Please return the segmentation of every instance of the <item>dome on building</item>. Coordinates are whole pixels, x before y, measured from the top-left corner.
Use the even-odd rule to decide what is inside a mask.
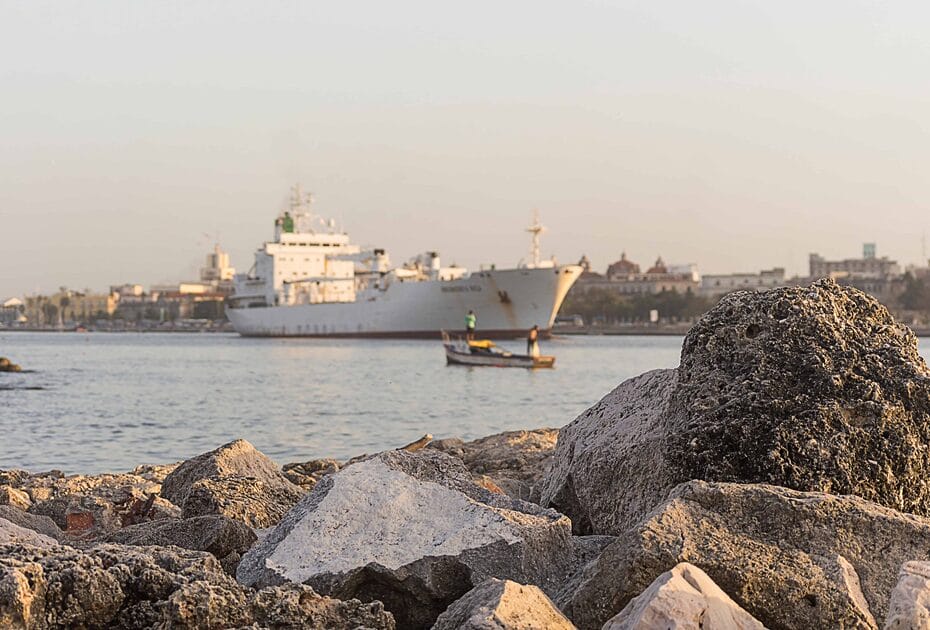
[[[645,273],[649,274],[667,274],[668,270],[661,256],[659,256],[656,261],[654,265]]]
[[[640,273],[640,266],[637,264],[627,259],[625,252],[623,252],[619,261],[612,264],[608,267],[607,273],[608,277],[613,276],[620,276]]]

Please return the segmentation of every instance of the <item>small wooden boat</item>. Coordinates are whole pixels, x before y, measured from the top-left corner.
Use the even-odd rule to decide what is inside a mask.
[[[555,356],[538,356],[515,354],[500,348],[490,340],[476,340],[454,339],[443,331],[442,337],[448,365],[455,365],[534,368],[554,368]]]

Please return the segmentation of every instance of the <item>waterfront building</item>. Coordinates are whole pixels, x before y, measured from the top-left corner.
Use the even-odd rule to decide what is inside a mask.
[[[886,257],[877,257],[875,243],[864,243],[863,248],[863,256],[859,258],[853,258],[835,261],[830,261],[816,253],[811,253],[809,257],[809,270],[811,278],[816,279],[827,277],[840,278],[878,279],[901,275],[901,269],[897,262]]]
[[[124,300],[133,297],[141,297],[144,293],[144,287],[140,284],[125,284],[121,285],[111,285],[109,290],[111,294],[117,295],[119,300]]]
[[[57,293],[49,296],[39,295],[27,296],[24,303],[24,314],[30,325],[49,326],[79,322],[86,322],[99,318],[108,317],[115,312],[119,299],[118,295],[111,293],[93,293],[88,289],[77,291],[61,287]]]
[[[221,249],[219,244],[215,244],[213,253],[206,254],[206,265],[200,270],[200,278],[201,282],[211,286],[213,290],[226,294],[231,293],[236,270],[230,264],[229,255]]]
[[[629,280],[633,277],[641,273],[639,265],[627,259],[626,252],[622,252],[620,260],[608,266],[606,275],[609,281],[622,281]]]
[[[777,267],[767,270],[763,270],[757,273],[705,274],[701,277],[699,292],[702,297],[718,298],[731,292],[741,290],[765,290],[783,286],[787,286],[785,268]]]
[[[5,326],[11,326],[23,323],[27,320],[24,314],[25,305],[23,301],[18,298],[12,297],[0,303],[0,325]]]
[[[609,265],[605,276],[594,274],[580,277],[575,289],[582,292],[593,289],[609,289],[623,295],[645,295],[673,291],[680,293],[696,292],[700,284],[700,274],[695,264],[669,265],[659,256],[655,262],[644,274],[641,270],[640,265],[628,259],[624,251],[619,260]]]

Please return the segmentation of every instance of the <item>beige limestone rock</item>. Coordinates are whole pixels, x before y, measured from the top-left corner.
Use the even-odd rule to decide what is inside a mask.
[[[7,485],[0,485],[0,505],[8,505],[25,511],[31,506],[32,502],[28,494],[20,490]]]
[[[471,590],[456,601],[437,618],[432,630],[575,630],[575,626],[559,611],[548,597],[536,586],[520,584],[512,581],[491,578]]]
[[[251,477],[268,485],[291,489],[295,485],[288,481],[274,462],[245,440],[239,439],[197,456],[182,463],[166,476],[161,486],[161,495],[176,505],[183,506],[191,487],[199,480],[210,478],[237,477]]]
[[[435,440],[426,448],[439,450],[460,458],[479,483],[489,481],[511,497],[538,503],[540,496],[540,482],[551,461],[559,433],[558,429],[542,428],[533,430],[510,431],[481,438],[468,442],[455,438]]]
[[[261,529],[274,526],[306,494],[300,487],[292,484],[270,483],[252,477],[232,476],[202,478],[190,486],[182,507],[182,518],[188,518],[213,514],[219,514],[239,521],[251,527]]]
[[[698,566],[739,605],[767,627],[783,629],[848,627],[875,628],[886,618],[889,594],[895,583],[899,566],[912,557],[925,557],[930,547],[930,519],[897,512],[856,497],[808,493],[765,485],[713,483],[696,481],[679,485],[664,503],[616,539],[584,571],[579,585],[555,597],[556,603],[575,624],[584,630],[599,628],[663,573],[683,561]]]
[[[898,581],[891,595],[885,629],[890,630],[925,630],[930,629],[930,561],[908,561],[902,565],[898,577]]]
[[[680,630],[763,630],[764,626],[738,605],[700,569],[688,563],[680,563],[672,569],[662,574],[642,593],[631,600],[623,610],[605,624],[602,630],[664,630],[671,627]]]
[[[394,620],[377,601],[367,604],[356,601],[341,602],[317,595],[307,586],[286,585],[255,592],[240,586],[225,573],[216,559],[208,553],[183,550],[176,547],[138,547],[104,544],[81,550],[61,546],[45,548],[18,544],[0,546],[0,627],[42,630],[56,628],[234,628],[251,626],[269,628],[312,628],[395,630]]]

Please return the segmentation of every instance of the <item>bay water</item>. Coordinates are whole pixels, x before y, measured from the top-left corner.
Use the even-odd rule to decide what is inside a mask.
[[[624,380],[651,369],[677,366],[682,338],[653,336],[564,336],[542,342],[543,352],[557,357],[555,370],[447,366],[438,340],[246,339],[233,334],[113,333],[36,333],[0,332],[0,353],[31,372],[0,374],[0,468],[21,468],[34,472],[57,468],[67,473],[122,472],[144,463],[166,463],[184,459],[241,436],[281,464],[324,457],[341,459],[403,445],[431,432],[436,438],[456,436],[469,439],[513,429],[563,426]],[[522,353],[522,341],[500,344]]]

